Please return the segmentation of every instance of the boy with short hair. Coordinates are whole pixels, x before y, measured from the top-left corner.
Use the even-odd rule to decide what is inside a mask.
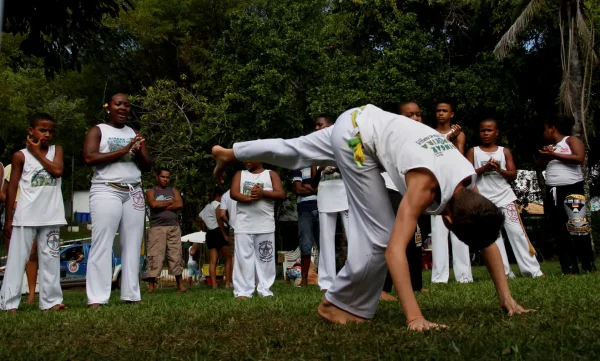
[[[279,176],[276,172],[264,169],[261,162],[245,162],[246,170],[239,171],[234,175],[230,191],[231,198],[237,201],[237,208],[235,236],[235,258],[233,275],[234,298],[246,299],[253,296],[255,287],[260,296],[266,297],[274,296],[270,289],[275,279],[275,246],[274,242],[275,222],[274,216],[275,200],[285,200],[285,193]]]
[[[44,310],[66,310],[60,285],[59,234],[60,226],[66,225],[61,187],[61,178],[64,168],[62,147],[51,144],[55,129],[55,122],[49,114],[37,113],[30,117],[26,148],[13,155],[11,177],[6,205],[6,224],[4,230],[5,236],[11,240],[3,285],[0,294],[0,308],[16,314],[20,301],[23,275],[33,242],[37,237],[39,261],[39,309]],[[21,191],[19,204],[13,216],[13,211],[18,187]]]
[[[477,185],[479,192],[501,209],[504,215],[504,226],[522,275],[529,277],[542,277],[543,273],[535,256],[535,251],[528,238],[520,218],[515,202],[517,198],[508,182],[516,179],[517,173],[511,151],[507,148],[496,145],[496,139],[499,133],[496,119],[489,118],[481,121],[479,133],[482,145],[468,150],[466,157],[473,164],[478,176]],[[496,242],[502,255],[506,276],[513,277],[501,234]]]
[[[452,261],[453,269],[456,281],[460,283],[468,283],[473,281],[469,252],[469,248],[457,238],[455,234],[447,229],[444,225],[441,216],[431,216],[432,250],[432,258],[433,266],[431,283],[447,283],[449,278],[449,258],[448,239],[449,235],[452,249]],[[438,133],[446,137],[458,150],[463,155],[466,139],[465,134],[461,131],[461,127],[457,125],[451,125],[454,115],[454,105],[449,101],[445,100],[438,103],[435,110],[437,123],[436,129]]]

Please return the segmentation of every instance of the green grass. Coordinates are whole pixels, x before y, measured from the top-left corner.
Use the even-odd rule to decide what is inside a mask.
[[[193,289],[189,295],[178,295],[173,287],[160,289],[153,295],[144,295],[142,304],[123,304],[118,299],[118,292],[113,293],[110,305],[94,312],[86,308],[84,291],[80,290],[65,290],[65,301],[71,309],[64,313],[42,313],[33,306],[23,305],[17,316],[0,312],[0,360],[111,360],[116,359],[157,360],[268,360],[378,360],[382,359],[433,360],[600,360],[600,326],[598,322],[600,311],[600,273],[563,278],[556,263],[545,262],[542,269],[549,275],[547,279],[514,279],[510,284],[514,297],[527,308],[536,308],[539,312],[510,318],[501,312],[489,277],[483,268],[475,267],[476,282],[472,284],[427,285],[432,292],[417,296],[424,313],[429,319],[448,324],[451,329],[420,334],[407,331],[401,310],[396,302],[381,302],[373,322],[360,325],[335,325],[324,322],[317,315],[316,308],[322,296],[316,287],[294,288],[279,280],[273,288],[276,298],[258,298],[242,301],[233,299],[231,292],[224,290],[213,291],[204,287]],[[424,276],[427,281],[431,275],[425,272]]]

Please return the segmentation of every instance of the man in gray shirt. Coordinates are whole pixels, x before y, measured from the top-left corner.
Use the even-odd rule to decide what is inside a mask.
[[[157,173],[157,185],[146,192],[146,199],[151,212],[150,221],[150,229],[148,239],[148,263],[147,272],[144,280],[148,282],[148,293],[153,293],[156,279],[161,273],[166,248],[168,257],[169,273],[175,276],[179,293],[187,293],[188,291],[184,286],[182,279],[183,265],[182,255],[181,234],[178,211],[183,208],[183,202],[180,193],[174,188],[168,186],[170,182],[170,171],[165,168],[161,168]]]

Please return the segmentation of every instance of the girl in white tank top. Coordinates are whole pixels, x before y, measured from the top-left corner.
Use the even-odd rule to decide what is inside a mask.
[[[580,164],[569,164],[553,158],[548,164],[546,170],[546,184],[552,186],[557,186],[573,184],[584,181],[583,172]],[[554,153],[565,154],[572,154],[571,149],[567,143],[569,136],[565,136],[562,140],[555,145],[554,149]]]

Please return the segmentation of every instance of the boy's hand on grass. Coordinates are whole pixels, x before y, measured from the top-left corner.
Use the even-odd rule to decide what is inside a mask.
[[[423,331],[432,330],[444,329],[448,328],[448,326],[443,324],[439,324],[428,321],[426,319],[422,318],[418,318],[407,324],[408,325],[408,329],[412,331],[423,332]]]
[[[510,316],[517,314],[527,313],[532,312],[536,312],[536,310],[532,309],[525,309],[521,306],[511,297],[501,301],[501,306],[504,311]]]

